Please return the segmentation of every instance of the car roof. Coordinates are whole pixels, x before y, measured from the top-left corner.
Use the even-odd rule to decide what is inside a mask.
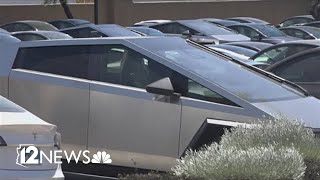
[[[298,41],[293,41],[282,43],[283,44],[304,44],[309,45],[320,46],[320,40],[296,40]]]
[[[147,20],[138,22],[134,24],[134,26],[138,26],[151,25],[161,24],[164,23],[171,22],[171,20],[166,20],[161,19],[157,20]]]
[[[320,31],[320,29],[315,27],[307,26],[300,26],[292,25],[294,26],[289,26],[281,28],[278,29],[293,29],[306,30],[310,29],[311,30],[316,30]]]
[[[25,34],[34,34],[43,36],[49,39],[72,39],[72,37],[67,34],[61,32],[55,31],[21,31],[17,32],[13,32],[12,35]]]
[[[145,39],[164,38],[162,37],[142,36],[130,36],[126,37],[108,37],[88,38],[82,38],[76,39],[78,38],[70,39],[62,39],[64,40],[58,39],[47,41],[24,41],[20,43],[20,46],[27,47],[47,46],[58,45],[82,45],[89,44],[87,45],[98,44],[102,44],[110,42],[129,41],[133,39]],[[176,37],[164,37],[167,38],[177,38],[181,39],[182,38]]]
[[[48,23],[43,21],[31,20],[24,20],[20,21],[17,21],[5,24],[6,25],[16,23],[22,23],[27,24],[33,27],[37,28],[42,25],[50,26],[52,28],[56,30],[57,30],[54,26]]]
[[[240,45],[240,46],[242,45],[248,47],[253,47],[250,49],[254,49],[259,50],[259,51],[267,48],[273,46],[273,44],[262,42],[255,42],[251,41],[248,41],[244,42],[235,42],[227,43],[225,44],[234,45]]]
[[[228,25],[230,25],[241,24],[238,22],[225,19],[219,19],[211,18],[207,18],[205,19],[200,19],[202,20],[214,23],[221,24],[225,26]]]
[[[51,21],[48,23],[59,22],[60,21],[67,22],[71,23],[75,25],[86,24],[90,24],[91,22],[86,20],[80,19],[60,19],[58,20]]]
[[[267,24],[257,23],[237,23],[239,24],[229,25],[232,26],[245,26],[253,28],[255,28],[255,26],[260,26],[258,25],[263,26],[269,26]]]
[[[320,21],[315,21],[307,23],[305,23],[301,25],[306,25],[319,24],[320,22]]]
[[[313,19],[315,18],[311,15],[297,15],[299,16],[294,16],[289,18],[289,19],[294,18],[300,18],[298,17],[306,18]]]
[[[296,16],[293,16],[286,19],[282,21],[282,23],[291,19],[298,18],[302,18],[313,19],[314,21],[314,17],[311,15],[300,15]]]
[[[234,19],[236,19],[250,21],[256,23],[263,23],[270,24],[270,23],[261,19],[252,17],[231,17],[233,18],[228,18],[225,20],[231,19],[229,20]]]

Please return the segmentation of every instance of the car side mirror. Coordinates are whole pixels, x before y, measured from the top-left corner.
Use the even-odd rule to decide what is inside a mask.
[[[192,35],[190,31],[188,30],[187,30],[183,32],[182,33],[183,36],[192,37]]]
[[[257,34],[251,39],[254,41],[260,41],[262,38],[263,37],[259,34]]]
[[[168,96],[173,96],[175,94],[174,91],[171,81],[169,77],[168,77],[161,79],[148,85],[147,84],[146,90],[149,94],[150,93],[161,95]]]

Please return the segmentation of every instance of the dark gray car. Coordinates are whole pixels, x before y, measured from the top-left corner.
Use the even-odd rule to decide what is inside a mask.
[[[251,39],[247,37],[232,31],[226,28],[214,25],[214,24],[209,23],[202,20],[177,20],[179,21],[174,21],[166,23],[154,25],[152,25],[149,27],[159,30],[164,33],[166,34],[177,35],[182,35],[191,36],[195,39],[199,38],[200,39],[209,39],[213,40],[216,44],[223,43],[239,41],[248,41]]]
[[[59,31],[69,35],[74,38],[86,38],[105,37],[115,37],[134,36],[140,36],[142,35],[133,32],[126,28],[119,25],[113,24],[103,24],[99,25],[91,24],[86,24],[80,26],[69,28],[59,30]]]
[[[286,27],[299,24],[308,23],[315,21],[314,17],[311,15],[299,15],[301,16],[297,16],[291,17],[285,20],[278,25],[276,26],[280,28],[282,27]]]
[[[58,29],[52,25],[46,22],[41,21],[29,20],[26,20],[22,21],[18,21],[5,24],[0,26],[0,28],[4,29],[9,32],[27,31],[57,31]]]
[[[319,72],[320,66],[320,48],[312,49],[311,50],[302,52],[290,57],[283,60],[273,65],[266,69],[266,70],[271,72],[279,76],[295,83],[306,89],[309,93],[315,97],[320,98],[320,70]]]
[[[72,39],[72,37],[67,34],[61,32],[51,31],[20,31],[22,32],[17,32],[10,34],[13,36],[21,40],[22,41],[31,41],[44,40],[61,39]]]
[[[238,42],[226,43],[229,45],[237,46],[242,47],[253,50],[257,52],[261,51],[262,50],[272,46],[273,44],[261,42],[257,42],[250,41],[246,42]]]
[[[320,29],[315,27],[305,26],[290,26],[288,27],[280,28],[280,30],[289,36],[298,38],[307,40],[310,39],[320,39]]]
[[[58,29],[62,29],[74,27],[87,24],[91,24],[91,22],[86,20],[80,19],[63,19],[59,20],[51,21],[48,23],[54,26]]]
[[[240,24],[228,26],[228,28],[232,29],[248,37],[253,41],[259,41],[268,43],[277,44],[286,42],[290,41],[299,40],[298,38],[291,37],[282,32],[278,29],[269,25],[262,24],[248,23],[244,23]]]
[[[263,50],[251,57],[252,60],[258,62],[265,63],[269,65],[271,65],[291,56],[298,53],[315,48],[320,47],[320,41],[318,40],[300,40],[302,41],[297,41],[280,44],[272,46],[264,50]]]
[[[258,19],[259,18],[247,17],[231,17],[233,18],[229,18],[225,19],[228,20],[237,22],[242,23],[255,23],[266,24],[270,25],[270,23],[264,20]]]

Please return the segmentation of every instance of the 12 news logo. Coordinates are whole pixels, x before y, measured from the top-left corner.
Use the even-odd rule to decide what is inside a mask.
[[[75,163],[81,162],[84,164],[94,163],[99,164],[108,164],[112,163],[112,160],[110,154],[107,154],[106,151],[99,151],[90,158],[89,155],[90,155],[90,151],[86,150],[77,152],[76,154],[74,151],[69,152],[60,150],[51,150],[45,153],[44,151],[38,149],[36,146],[32,145],[20,145],[17,149],[17,155],[16,164],[26,168],[28,168],[27,165],[40,165],[44,163],[45,161],[49,163],[50,164],[62,164],[61,160],[63,156],[64,155],[68,164],[72,161],[75,161]],[[85,159],[86,160],[78,161],[81,159]]]

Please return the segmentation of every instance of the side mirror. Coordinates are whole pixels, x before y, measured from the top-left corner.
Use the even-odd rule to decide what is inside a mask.
[[[257,34],[251,39],[254,41],[260,41],[262,38],[263,37],[259,34]]]
[[[192,37],[192,35],[190,31],[188,30],[187,30],[183,32],[182,33],[183,36]]]
[[[147,84],[146,91],[149,93],[157,94],[159,95],[172,96],[174,95],[174,91],[170,78],[166,77],[166,78],[161,79],[148,85]]]

